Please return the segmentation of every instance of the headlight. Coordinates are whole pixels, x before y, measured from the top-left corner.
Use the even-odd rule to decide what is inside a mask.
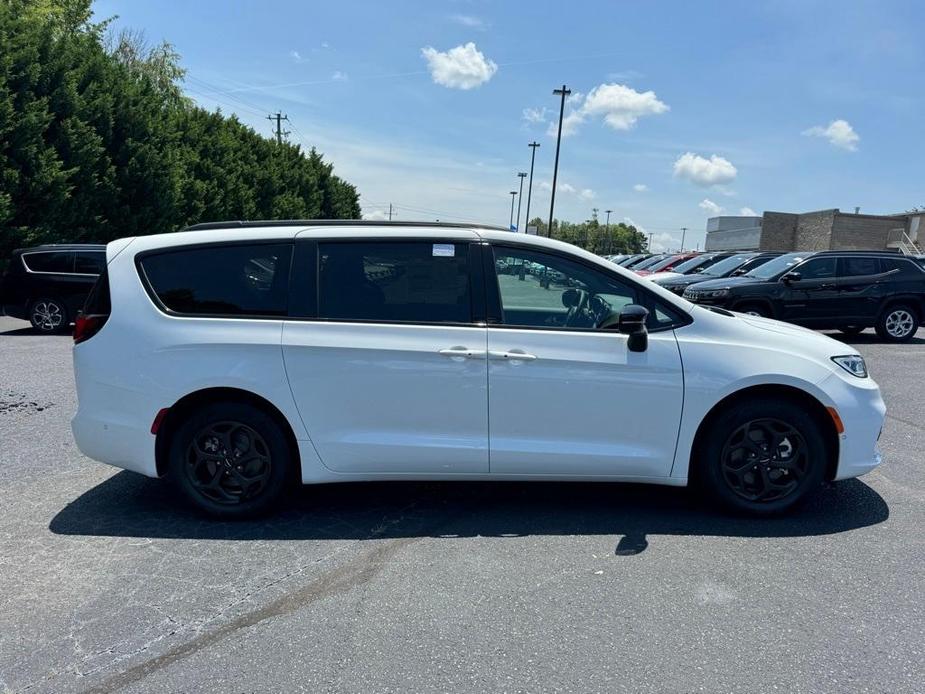
[[[846,355],[842,356],[835,356],[830,359],[845,370],[858,378],[866,378],[868,375],[864,358],[858,355]]]

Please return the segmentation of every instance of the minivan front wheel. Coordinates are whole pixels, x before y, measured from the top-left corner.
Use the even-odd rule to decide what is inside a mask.
[[[910,340],[915,334],[919,326],[919,320],[917,312],[912,307],[901,304],[894,304],[882,311],[877,321],[876,332],[881,339],[890,342],[905,342]]]
[[[34,329],[40,332],[50,334],[64,330],[69,325],[66,307],[59,300],[44,298],[33,302],[29,310],[29,319]]]
[[[182,494],[198,508],[215,517],[231,519],[257,516],[270,510],[281,498],[285,490],[292,457],[285,435],[275,420],[261,409],[245,403],[213,403],[190,415],[176,431],[170,444],[168,476]]]
[[[713,423],[702,448],[698,471],[706,492],[714,499],[730,509],[755,515],[771,515],[788,510],[821,485],[827,458],[823,431],[814,418],[794,404],[781,400],[769,400],[741,405],[723,412]]]

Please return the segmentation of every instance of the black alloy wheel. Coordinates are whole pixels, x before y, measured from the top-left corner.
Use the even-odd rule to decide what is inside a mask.
[[[252,517],[266,513],[279,503],[286,491],[297,485],[297,458],[279,422],[265,410],[245,402],[213,402],[183,416],[183,420],[170,435],[168,466],[168,477],[187,499],[201,510],[214,517],[228,519]]]
[[[793,426],[776,419],[756,419],[747,422],[735,430],[727,439],[722,452],[721,463],[724,480],[735,494],[750,502],[768,502],[784,498],[798,488],[801,480],[806,474],[810,463],[807,446],[802,436]]]

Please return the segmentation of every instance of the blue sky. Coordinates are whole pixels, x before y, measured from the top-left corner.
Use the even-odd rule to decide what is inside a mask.
[[[443,2],[310,2],[98,0],[97,19],[117,15],[116,26],[143,30],[150,42],[170,41],[182,55],[188,94],[203,106],[234,113],[261,133],[271,134],[266,114],[279,110],[290,116],[290,140],[317,147],[344,177],[358,186],[365,217],[380,217],[392,202],[399,218],[479,221],[507,225],[517,171],[529,170],[529,141],[538,141],[531,216],[548,216],[558,103],[551,90],[565,82],[575,92],[566,109],[555,216],[575,221],[589,218],[593,207],[613,210],[612,221],[630,220],[654,235],[655,245],[678,246],[681,226],[689,227],[687,246],[702,242],[706,218],[719,212],[805,211],[835,207],[876,213],[900,212],[925,202],[925,2],[799,0],[708,2],[502,2],[450,0]]]

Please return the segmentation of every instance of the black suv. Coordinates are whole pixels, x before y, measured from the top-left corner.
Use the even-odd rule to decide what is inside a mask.
[[[90,290],[106,265],[105,245],[74,244],[70,245],[47,245],[15,250],[0,284],[0,303],[6,315],[29,320],[36,330],[49,333],[67,330],[82,306]]]
[[[925,315],[925,270],[913,260],[897,253],[872,251],[826,251],[822,252],[795,252],[782,255],[741,276],[701,282],[687,288],[682,296],[696,303],[725,308],[749,314],[774,318],[817,329],[836,328],[847,334],[856,334],[869,327],[874,327],[882,340],[904,342],[912,338]]]

